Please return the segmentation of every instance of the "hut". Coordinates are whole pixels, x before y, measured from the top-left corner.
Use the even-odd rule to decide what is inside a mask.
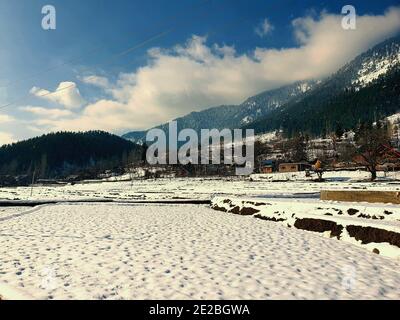
[[[286,172],[296,172],[310,170],[312,167],[309,163],[305,162],[299,162],[297,163],[281,163],[279,166],[279,172],[285,173]]]

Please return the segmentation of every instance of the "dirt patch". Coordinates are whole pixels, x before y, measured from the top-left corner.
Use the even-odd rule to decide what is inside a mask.
[[[259,210],[249,207],[244,207],[240,208],[239,206],[235,206],[234,208],[229,211],[235,214],[244,215],[252,215],[259,212]]]
[[[244,207],[240,210],[240,214],[243,215],[252,215],[259,212],[260,210],[249,207]]]
[[[379,220],[383,220],[384,218],[384,216],[379,216],[373,215],[373,216],[366,214],[361,213],[361,215],[360,213],[357,217],[368,219]]]
[[[322,220],[320,219],[305,218],[301,219],[297,219],[294,225],[296,228],[304,230],[318,232],[322,233],[327,231],[331,232],[330,236],[339,239],[342,231],[343,230],[343,226],[336,223],[332,221]]]
[[[214,205],[213,207],[212,205],[212,209],[219,211],[226,212],[228,211],[223,207],[219,207],[218,205]]]
[[[355,238],[357,240],[361,240],[362,244],[366,244],[374,242],[375,243],[379,243],[386,242],[392,245],[396,246],[400,248],[400,234],[395,232],[377,228],[371,227],[366,227],[350,225],[346,227],[346,229],[351,237]]]
[[[239,206],[235,206],[235,207],[228,211],[235,214],[240,214],[240,207]]]
[[[350,207],[347,211],[348,214],[352,216],[353,215],[354,215],[359,212],[359,210],[351,208]]]
[[[281,222],[286,221],[286,219],[280,218],[271,217],[263,216],[260,214],[256,214],[258,215],[254,215],[254,217],[262,220],[276,222]]]

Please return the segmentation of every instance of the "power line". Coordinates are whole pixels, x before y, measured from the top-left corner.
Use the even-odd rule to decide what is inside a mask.
[[[97,47],[88,52],[83,55],[77,57],[66,61],[62,63],[52,66],[40,71],[31,74],[23,78],[15,80],[14,81],[4,85],[1,85],[0,88],[6,88],[11,87],[17,84],[25,81],[29,79],[36,78],[41,75],[52,71],[62,67],[73,63],[82,59],[82,57],[93,53],[97,52],[105,46],[100,46],[102,47]]]
[[[119,52],[118,57],[126,54],[142,47],[148,43],[168,34],[172,30],[167,30],[147,39],[136,45],[128,49],[127,49],[120,53]],[[75,84],[73,84],[57,89],[54,91],[47,92],[43,94],[36,95],[36,97],[43,97],[51,95],[56,93],[62,91],[69,89],[75,86]],[[3,109],[15,104],[16,103],[24,100],[31,95],[29,93],[15,100],[4,105],[0,106],[0,109]],[[113,58],[117,57],[117,56],[113,56]]]
[[[138,49],[155,40],[165,36],[171,32],[176,28],[174,27],[150,37],[132,47],[131,47],[113,55],[105,61],[114,60],[131,52]],[[80,59],[75,58],[53,67],[51,67],[40,72],[30,75],[29,78],[32,78],[66,65],[67,65],[72,63]],[[21,101],[23,101],[31,95],[29,93],[15,100],[4,105],[0,106],[0,109],[4,109]],[[42,97],[54,94],[58,92],[66,90],[72,88],[75,84],[70,85],[42,95],[35,95],[38,97]],[[199,4],[193,7],[200,7],[213,0],[204,0]],[[107,46],[102,46],[90,51],[95,52],[102,48]],[[104,61],[97,64],[98,65],[104,65]],[[21,82],[27,79],[22,79],[16,82]],[[5,85],[7,86],[0,87],[1,88],[7,87],[9,85]],[[178,14],[174,17],[179,16]]]
[[[108,47],[106,45],[102,45],[94,48],[88,52],[85,53],[74,58],[53,66],[47,68],[31,74],[23,78],[21,78],[4,85],[0,85],[0,88],[7,88],[15,85],[30,79],[39,77],[43,74],[53,71],[60,68],[74,63],[81,60],[90,55]],[[199,3],[195,5],[191,5],[182,10],[177,14],[173,15],[167,19],[170,21],[172,21],[181,15],[186,13],[188,9],[193,9],[200,8],[204,6],[213,0],[204,0]],[[123,52],[115,55],[116,57],[121,56]],[[132,48],[127,49],[128,53],[134,49]],[[157,35],[151,38],[159,38]],[[155,39],[149,39],[145,41],[151,41]]]
[[[51,92],[47,92],[42,94],[37,94],[36,97],[43,97],[57,93],[77,86],[74,84],[72,84],[67,86],[54,90],[56,91]],[[2,106],[0,106],[0,109],[2,109],[12,105],[20,101],[22,101],[29,97],[30,95],[30,93],[27,94],[20,98]]]
[[[176,26],[164,31],[159,33],[153,36],[148,38],[134,46],[113,55],[105,60],[109,62],[116,59],[142,47],[151,42],[155,40],[163,37],[172,32],[176,27]],[[43,97],[55,94],[62,91],[69,89],[76,86],[74,83],[70,85],[57,89],[51,92],[47,92],[41,95],[36,95],[36,97]],[[249,20],[251,18],[242,18],[237,21],[224,24],[223,26],[216,29],[224,30],[236,25],[241,22]],[[0,110],[6,108],[19,102],[24,100],[30,96],[30,93],[29,93],[11,102],[4,105],[0,106]],[[69,64],[78,59],[74,59],[60,65],[47,69],[47,71],[56,69],[60,66]],[[199,6],[204,5],[212,0],[204,0]],[[216,34],[217,32],[214,28],[214,30],[208,34]],[[101,65],[105,65],[104,61],[93,66]],[[40,73],[36,74],[40,76]]]

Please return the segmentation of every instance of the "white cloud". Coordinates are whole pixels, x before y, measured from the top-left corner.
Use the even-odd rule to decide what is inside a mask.
[[[67,108],[71,109],[78,108],[84,105],[85,103],[84,99],[81,96],[79,90],[74,82],[65,81],[60,83],[56,89],[56,90],[52,92],[48,90],[39,88],[34,86],[30,91],[30,93],[37,97],[48,101],[57,103]]]
[[[207,45],[205,37],[194,36],[183,45],[178,45],[169,50],[154,48],[148,51],[149,63],[132,73],[121,74],[118,80],[109,91],[113,97],[107,100],[100,100],[76,112],[74,116],[67,119],[41,118],[42,125],[46,124],[49,128],[74,130],[101,129],[117,132],[134,129],[145,129],[193,111],[201,110],[207,107],[223,104],[236,104],[248,97],[264,90],[273,89],[296,81],[327,76],[367,49],[400,31],[400,8],[392,8],[383,15],[373,16],[359,16],[357,22],[357,30],[345,31],[341,26],[342,16],[323,13],[318,18],[304,17],[292,20],[294,34],[300,45],[292,48],[278,49],[257,48],[252,52],[245,54],[238,54],[232,46]],[[102,85],[106,84],[104,80],[95,82]]]
[[[34,115],[54,119],[63,117],[67,117],[73,115],[73,114],[70,110],[64,109],[53,109],[35,106],[24,106],[26,107],[21,107],[20,110],[34,114]]]
[[[270,23],[268,19],[266,18],[255,28],[255,32],[258,36],[263,37],[264,37],[269,34],[274,30],[274,26]]]
[[[13,117],[6,114],[0,114],[0,124],[4,123],[8,123],[14,121],[15,119]]]
[[[14,142],[15,139],[14,138],[12,134],[5,132],[0,132],[0,146]]]
[[[107,78],[102,76],[92,75],[90,76],[86,76],[81,78],[81,81],[87,84],[88,84],[102,88],[106,89],[110,87],[110,84]]]

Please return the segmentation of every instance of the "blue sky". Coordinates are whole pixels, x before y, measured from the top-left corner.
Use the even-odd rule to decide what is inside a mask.
[[[102,129],[120,133],[135,129],[142,129],[190,112],[225,103],[238,103],[249,95],[298,80],[325,76],[367,48],[399,32],[398,13],[398,1],[391,0],[369,1],[306,1],[284,0],[277,1],[257,0],[195,0],[191,1],[175,0],[130,1],[126,0],[92,0],[82,1],[70,0],[22,1],[0,0],[0,106],[16,101],[12,105],[0,109],[0,144],[56,130],[73,130]],[[341,8],[347,4],[353,4],[361,21],[356,32],[339,31],[334,35],[329,27],[340,20]],[[49,3],[56,8],[57,29],[44,31],[41,27],[41,8]],[[323,56],[333,43],[323,42],[323,38],[338,39],[343,48],[333,56]],[[119,53],[165,31],[169,32],[126,54]],[[45,97],[40,95],[68,86],[72,87]],[[303,60],[319,60],[312,56],[317,54],[322,67]],[[297,69],[296,60],[299,66],[309,64],[308,70]],[[285,68],[288,64],[295,70],[294,74]],[[397,7],[389,12],[389,7]]]

